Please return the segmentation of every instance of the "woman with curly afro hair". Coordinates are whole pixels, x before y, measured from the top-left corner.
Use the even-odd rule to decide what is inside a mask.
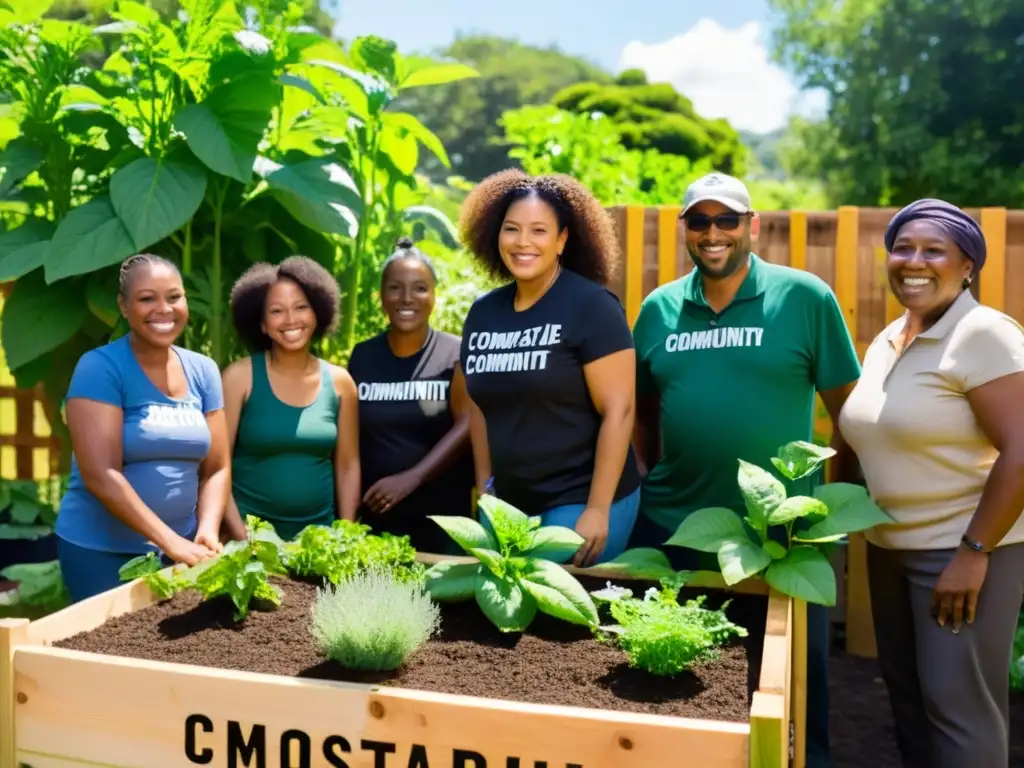
[[[580,567],[609,560],[624,551],[638,511],[640,477],[630,442],[634,419],[635,357],[632,336],[620,301],[605,286],[618,257],[617,240],[609,215],[586,189],[568,176],[551,175],[532,178],[516,169],[489,176],[472,191],[464,205],[461,223],[462,240],[491,273],[511,281],[477,299],[464,324],[460,358],[470,400],[470,426],[478,491],[491,493],[547,524],[572,528],[582,537],[572,562]]]
[[[358,447],[358,403],[355,385],[347,371],[314,356],[310,346],[336,327],[340,290],[333,276],[313,259],[294,255],[277,264],[255,263],[233,286],[230,303],[235,329],[252,354],[228,366],[222,376],[229,435],[232,446],[232,495],[225,518],[230,538],[244,538],[244,516],[252,514],[272,523],[283,538],[292,539],[309,524],[330,525],[336,517],[354,521],[360,498],[360,469]]]

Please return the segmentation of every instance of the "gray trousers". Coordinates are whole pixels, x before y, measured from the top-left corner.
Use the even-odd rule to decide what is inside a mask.
[[[1009,671],[1013,639],[1024,596],[1024,543],[997,548],[990,556],[989,570],[978,600],[974,625],[964,622],[959,634],[953,634],[951,620],[940,628],[931,612],[931,592],[956,550],[888,550],[870,544],[868,548],[868,571],[878,655],[895,722],[896,736],[904,768],[1008,768],[1009,721]]]

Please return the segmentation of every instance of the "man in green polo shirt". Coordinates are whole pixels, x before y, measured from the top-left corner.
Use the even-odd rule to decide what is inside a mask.
[[[770,458],[788,441],[813,439],[815,393],[819,393],[835,425],[846,397],[860,374],[860,365],[836,297],[827,284],[811,273],[762,261],[750,249],[759,224],[744,183],[725,174],[711,174],[694,182],[686,191],[682,212],[687,248],[696,268],[684,277],[656,289],[645,299],[633,330],[637,359],[637,408],[636,451],[646,470],[640,512],[629,546],[657,546],[667,553],[677,568],[717,567],[717,561],[692,550],[662,546],[689,512],[708,506],[729,506],[742,514],[744,505],[737,483],[738,458],[771,470]],[[828,662],[828,611],[822,606],[808,605],[808,684],[807,767],[829,767],[827,666]],[[848,479],[853,460],[834,427],[838,478]],[[809,494],[811,480],[787,487],[790,494]],[[759,660],[751,668],[754,683]]]

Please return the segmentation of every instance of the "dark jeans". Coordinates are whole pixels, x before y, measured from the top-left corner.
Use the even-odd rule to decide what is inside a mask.
[[[807,603],[807,707],[806,730],[806,768],[831,768],[829,736],[829,708],[828,667],[830,643],[829,609],[825,606]],[[641,514],[637,519],[629,544],[630,548],[651,547],[661,549],[668,557],[675,570],[693,570],[720,571],[716,555],[680,547],[663,545],[673,535]],[[750,700],[757,687],[760,675],[762,647],[761,643],[751,643],[748,654],[748,696]],[[733,619],[744,625],[751,637],[763,637],[766,630],[766,609]]]

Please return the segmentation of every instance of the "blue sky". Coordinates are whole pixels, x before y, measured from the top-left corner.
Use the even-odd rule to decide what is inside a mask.
[[[723,0],[701,4],[688,0],[438,0],[339,0],[338,33],[348,37],[372,32],[394,39],[403,51],[433,52],[452,40],[457,32],[494,34],[540,45],[554,44],[567,53],[580,55],[614,72],[627,67],[642,67],[653,81],[668,81],[693,100],[698,112],[708,117],[726,117],[738,128],[762,133],[780,127],[791,112],[811,113],[820,111],[824,100],[818,95],[799,94],[792,77],[768,59],[771,14],[766,0]]]

